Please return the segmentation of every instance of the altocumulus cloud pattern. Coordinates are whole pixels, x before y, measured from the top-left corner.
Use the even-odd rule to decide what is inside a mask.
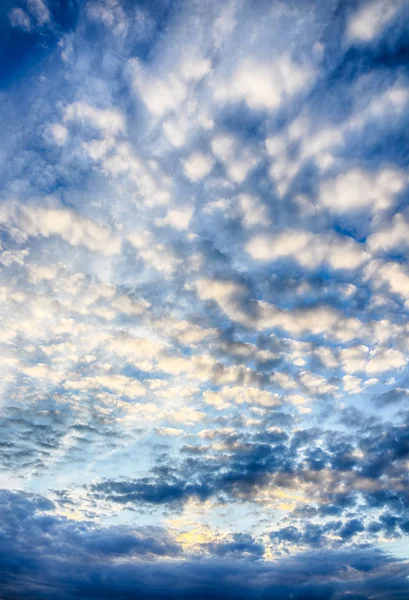
[[[407,600],[409,596],[409,118],[409,6],[406,0],[4,0],[0,7],[1,50],[0,331],[0,600],[236,600]]]

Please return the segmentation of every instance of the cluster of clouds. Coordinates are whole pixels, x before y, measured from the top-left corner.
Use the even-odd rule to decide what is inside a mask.
[[[9,548],[10,559],[0,563],[0,588],[5,598],[37,597],[52,598],[134,596],[162,597],[172,585],[175,597],[236,597],[238,592],[294,598],[403,598],[407,594],[406,565],[368,546],[406,539],[409,533],[408,452],[409,273],[408,146],[409,73],[404,58],[409,15],[405,1],[364,0],[357,2],[258,3],[246,0],[137,4],[105,0],[65,8],[44,0],[15,0],[2,17],[10,46],[25,49],[15,55],[16,73],[5,82],[0,101],[4,130],[1,148],[0,241],[1,355],[0,544]]]
[[[310,552],[291,557],[285,557],[270,565],[257,561],[264,549],[248,535],[237,535],[219,542],[207,544],[207,556],[201,560],[183,550],[182,546],[165,531],[152,527],[134,529],[119,527],[94,528],[87,523],[80,524],[55,514],[53,503],[43,497],[20,493],[2,492],[0,497],[1,529],[0,545],[3,549],[0,570],[3,597],[10,600],[23,597],[62,598],[109,598],[119,593],[126,598],[146,597],[155,598],[183,597],[188,598],[234,598],[243,593],[250,598],[257,598],[261,592],[269,597],[294,598],[368,598],[380,593],[387,597],[404,598],[408,591],[407,566],[381,552],[364,548],[349,552]],[[286,536],[291,538],[292,532],[287,529]]]

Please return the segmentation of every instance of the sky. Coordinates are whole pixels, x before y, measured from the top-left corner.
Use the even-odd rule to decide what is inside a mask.
[[[0,357],[0,599],[5,600],[236,600],[407,600],[409,596],[409,113],[409,3],[405,0],[5,0],[0,5]]]

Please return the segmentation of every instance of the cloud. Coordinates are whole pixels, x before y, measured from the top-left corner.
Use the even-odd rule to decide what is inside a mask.
[[[118,110],[114,109],[101,109],[95,108],[83,101],[79,101],[67,106],[64,111],[64,121],[69,123],[71,121],[77,121],[81,123],[89,124],[96,129],[106,135],[116,135],[123,131],[125,127],[124,118]]]
[[[320,203],[331,212],[340,214],[368,209],[375,213],[386,210],[392,206],[396,196],[404,187],[405,178],[400,172],[392,169],[384,169],[373,176],[359,169],[354,169],[339,175],[333,180],[325,181],[321,184],[320,193]]]
[[[261,110],[275,110],[285,101],[309,86],[314,76],[313,70],[310,66],[297,64],[285,55],[272,64],[260,62],[252,58],[243,59],[236,67],[231,77],[226,81],[218,81],[214,88],[214,101],[219,102],[237,102],[244,101],[250,109]]]
[[[93,252],[102,252],[108,256],[118,254],[120,250],[120,241],[108,228],[80,215],[69,209],[61,207],[57,208],[34,205],[21,206],[14,201],[3,204],[0,215],[0,222],[7,228],[17,227],[23,237],[41,236],[47,238],[51,236],[58,236],[72,246],[83,245]]]
[[[43,0],[27,0],[27,7],[30,14],[34,17],[40,27],[51,22],[51,18],[50,11],[46,4]]]
[[[368,246],[372,252],[387,252],[396,248],[406,248],[407,242],[407,234],[409,230],[409,226],[405,218],[402,214],[398,213],[393,216],[392,222],[382,229],[372,234],[368,239]]]
[[[361,346],[351,346],[350,348],[342,350],[340,354],[345,371],[349,373],[364,372],[371,374],[402,368],[406,363],[406,356],[398,350],[393,348],[385,348],[379,347],[372,350],[363,345]]]
[[[63,589],[64,598],[108,598],[118,590],[130,597],[137,595],[147,598],[183,597],[233,598],[244,591],[250,599],[262,593],[283,598],[299,597],[322,598],[338,596],[368,598],[376,591],[388,598],[404,595],[407,589],[407,565],[380,552],[364,549],[352,551],[306,552],[296,557],[284,557],[270,563],[254,561],[263,554],[263,545],[247,534],[236,533],[230,541],[211,542],[206,545],[210,557],[200,560],[188,556],[181,560],[182,548],[163,529],[146,527],[127,531],[123,527],[93,528],[87,522],[70,521],[54,514],[52,504],[41,498],[16,494],[2,497],[2,544],[8,547],[0,566],[3,593],[7,599],[40,594],[45,598],[58,597]],[[352,520],[349,529],[345,528],[341,532],[344,536],[357,527]],[[7,505],[12,500],[18,508],[18,514],[12,512]],[[29,547],[36,547],[36,558],[30,558]],[[164,562],[157,561],[162,556],[168,557]],[[18,577],[14,576],[18,564]]]
[[[217,135],[212,141],[212,152],[224,165],[228,175],[233,182],[238,183],[242,183],[246,178],[251,169],[255,167],[257,163],[257,157],[248,149],[242,148],[232,136],[224,135]]]
[[[101,0],[61,5],[40,0],[24,0],[4,10],[4,36],[11,54],[3,70],[0,106],[2,117],[0,228],[0,488],[0,597],[11,598],[237,598],[407,598],[407,565],[376,550],[386,544],[391,553],[405,552],[409,523],[407,490],[408,422],[405,411],[408,374],[407,165],[409,92],[405,58],[406,9],[398,2],[317,3],[191,2]]]
[[[184,172],[189,179],[193,181],[198,181],[202,179],[207,176],[210,172],[213,166],[213,161],[210,155],[205,154],[197,152],[189,156],[183,163]]]
[[[253,259],[257,260],[270,261],[282,258],[291,257],[304,267],[315,268],[326,262],[334,269],[355,269],[360,266],[368,259],[368,255],[363,248],[352,239],[331,234],[314,234],[310,232],[301,230],[285,230],[275,236],[271,234],[259,235],[252,238],[246,245],[246,249]]]
[[[357,42],[369,42],[376,38],[393,20],[399,11],[400,5],[399,1],[373,0],[362,5],[350,18],[347,25],[347,37],[350,41]]]
[[[31,22],[29,16],[23,9],[19,8],[13,8],[9,13],[9,19],[12,26],[13,27],[22,29],[26,31],[31,31]]]

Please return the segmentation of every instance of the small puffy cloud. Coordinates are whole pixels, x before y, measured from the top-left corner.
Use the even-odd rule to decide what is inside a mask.
[[[396,213],[393,218],[392,221],[383,228],[369,236],[367,243],[370,251],[374,253],[383,252],[387,252],[396,248],[400,249],[409,247],[409,224],[405,217],[400,213]]]
[[[202,79],[210,72],[211,68],[211,61],[207,58],[192,56],[187,56],[182,62],[180,71],[183,78],[187,81],[191,81],[196,82]]]
[[[235,139],[230,135],[218,135],[213,140],[211,145],[213,154],[223,163],[229,177],[233,182],[238,184],[243,182],[252,168],[257,164],[258,160],[255,154],[252,153],[250,149],[244,147]]]
[[[345,372],[349,373],[363,372],[371,375],[402,368],[406,365],[407,359],[404,353],[394,348],[377,347],[372,350],[363,345],[342,349],[340,353],[340,358]]]
[[[162,436],[169,437],[179,437],[184,434],[184,430],[182,429],[175,428],[169,427],[160,427],[155,430],[157,434]]]
[[[341,340],[355,339],[363,324],[359,320],[352,318],[345,318],[336,310],[330,306],[316,306],[287,310],[263,301],[256,300],[248,301],[248,291],[243,285],[230,281],[201,279],[197,283],[198,294],[201,299],[215,301],[220,307],[232,320],[254,329],[259,330],[274,328],[284,329],[294,335],[299,336],[308,332],[318,334],[325,332],[329,337],[333,336]]]
[[[91,21],[100,22],[112,31],[115,35],[119,36],[123,35],[127,32],[128,20],[126,15],[120,3],[116,0],[100,0],[102,1],[87,3],[86,8],[88,17]]]
[[[33,17],[36,21],[39,26],[43,26],[51,22],[51,15],[49,10],[46,4],[43,0],[27,0],[27,8],[29,12]]]
[[[180,148],[184,145],[186,138],[186,133],[187,127],[183,120],[169,119],[163,123],[163,129],[167,137],[172,144],[176,148]]]
[[[300,382],[306,389],[309,394],[321,396],[322,395],[335,393],[337,390],[337,386],[331,383],[324,377],[318,374],[308,371],[302,371],[299,376]]]
[[[156,117],[163,117],[166,113],[177,110],[180,105],[184,102],[187,96],[188,90],[185,82],[175,74],[170,75],[165,79],[161,79],[150,74],[146,71],[140,61],[136,59],[130,59],[129,65],[134,93],[137,97],[141,99],[150,113]]]
[[[369,210],[374,213],[388,209],[393,205],[396,196],[404,187],[406,179],[400,171],[390,168],[386,168],[374,174],[356,168],[340,174],[333,179],[328,179],[322,182],[320,188],[320,201],[322,206],[334,213],[340,213],[357,212],[363,210]]]
[[[112,374],[110,375],[100,375],[93,377],[82,377],[81,379],[73,380],[69,380],[64,383],[64,387],[67,389],[82,390],[96,390],[102,388],[106,388],[123,395],[130,397],[137,397],[144,396],[146,389],[139,381],[119,374]]]
[[[8,16],[12,27],[21,29],[25,31],[31,31],[31,23],[29,15],[21,8],[14,8],[9,12]]]
[[[371,352],[369,360],[366,367],[366,372],[369,374],[375,374],[397,369],[400,369],[406,365],[407,359],[404,353],[394,348],[378,348]]]
[[[353,346],[346,349],[342,349],[340,353],[340,357],[344,371],[348,373],[353,373],[361,371],[365,372],[367,358],[368,358],[369,349],[363,345]]]
[[[271,224],[268,208],[256,195],[252,194],[243,193],[229,199],[225,198],[221,198],[207,203],[202,210],[206,214],[213,214],[219,212],[221,216],[230,219],[240,219],[242,226],[247,229],[254,229],[258,226],[267,226]]]
[[[216,392],[212,391],[208,391],[204,392],[203,397],[206,403],[214,406],[219,409],[226,408],[233,402],[240,405],[245,404],[267,407],[271,407],[279,405],[281,401],[278,395],[265,390],[260,390],[253,387],[242,387],[236,386],[234,387],[224,387]]]
[[[50,132],[52,136],[55,143],[60,146],[64,145],[66,141],[68,136],[68,132],[67,128],[63,125],[59,123],[55,123],[50,126]]]
[[[282,329],[296,336],[304,335],[308,332],[314,334],[325,334],[329,337],[334,337],[345,342],[356,338],[362,327],[362,323],[358,319],[345,317],[333,307],[325,305],[297,308],[290,310],[281,308],[267,302],[258,300],[248,301],[248,291],[244,285],[231,281],[201,279],[196,282],[199,297],[203,300],[214,300],[220,307],[232,320],[255,330],[261,330],[277,328]]]
[[[409,90],[405,81],[398,81],[380,93],[374,94],[363,109],[358,109],[346,124],[346,129],[353,130],[364,126],[369,123],[386,125],[390,122],[394,122],[403,115],[409,101]],[[362,97],[364,101],[368,102],[368,100],[365,95],[359,94],[361,87],[367,85],[364,77],[363,80],[358,80],[357,85],[358,90],[357,95]]]
[[[46,238],[53,236],[59,236],[72,246],[82,245],[94,252],[101,252],[108,255],[120,254],[121,242],[108,228],[77,214],[72,210],[65,208],[47,208],[43,206],[31,205],[20,205],[10,202],[3,204],[0,210],[0,223],[11,229],[14,226],[19,228],[21,234],[25,236],[42,236]]]
[[[102,109],[96,108],[83,101],[78,101],[67,106],[64,111],[64,122],[76,121],[93,127],[105,135],[117,135],[125,130],[125,119],[119,110],[115,109]]]
[[[139,257],[142,258],[146,265],[153,268],[159,272],[163,273],[165,277],[170,277],[181,265],[181,261],[172,249],[167,247],[162,243],[158,242],[154,236],[148,231],[140,234],[136,233],[132,233],[128,235],[128,240],[137,251]]]
[[[353,376],[349,375],[345,375],[343,378],[343,385],[346,392],[350,394],[356,394],[360,392],[362,388],[361,387],[362,382],[360,378]]]
[[[266,226],[270,224],[270,220],[267,208],[258,198],[253,195],[245,194],[240,194],[237,198],[237,202],[244,227],[251,228],[258,226]]]
[[[216,102],[237,102],[244,101],[250,109],[275,110],[286,100],[309,86],[314,75],[313,70],[307,65],[299,65],[292,61],[288,56],[284,55],[275,62],[271,63],[263,63],[251,58],[246,58],[240,62],[229,79],[215,82],[213,93]]]
[[[185,206],[180,206],[169,210],[164,218],[157,219],[156,223],[160,226],[168,226],[172,227],[177,230],[184,230],[188,228],[192,216],[194,211],[193,206],[187,205]]]
[[[187,159],[183,160],[183,168],[186,175],[189,179],[195,182],[201,180],[209,174],[213,167],[213,160],[211,155],[199,152],[195,152],[190,155]]]
[[[254,236],[246,245],[246,250],[254,260],[267,261],[272,261],[282,258],[292,258],[304,267],[315,268],[326,262],[334,269],[355,269],[360,266],[369,258],[361,244],[356,243],[353,239],[333,233],[323,234],[316,234],[303,230],[281,231],[277,234],[262,234]]]
[[[394,262],[387,262],[376,269],[372,276],[372,281],[379,285],[380,284],[385,284],[389,287],[390,291],[401,296],[403,298],[407,300],[409,299],[409,275],[406,269],[401,264]]]
[[[352,14],[347,24],[346,36],[349,41],[356,42],[370,42],[378,36],[396,16],[401,3],[397,0],[373,0],[362,4],[356,12]]]

